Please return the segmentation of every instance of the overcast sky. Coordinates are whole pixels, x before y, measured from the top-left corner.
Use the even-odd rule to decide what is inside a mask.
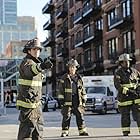
[[[43,41],[44,41],[47,35],[47,31],[43,31],[43,26],[48,19],[49,17],[49,15],[45,14],[44,16],[42,13],[42,9],[49,0],[17,0],[17,12],[18,16],[32,16],[36,18],[36,21],[38,29],[38,36],[42,42]]]

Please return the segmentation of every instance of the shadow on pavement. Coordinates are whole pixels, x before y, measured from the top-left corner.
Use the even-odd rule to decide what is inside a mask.
[[[57,137],[44,137],[44,140],[63,140],[61,139],[66,140],[77,140],[75,139],[83,140],[87,140],[89,139],[100,140],[98,139],[103,140],[109,138],[109,140],[115,140],[113,139],[118,140],[123,140],[128,138],[132,140],[138,140],[140,136],[140,135],[131,135],[127,137],[123,137],[122,135],[115,135],[113,136],[75,136],[61,137],[55,136]]]
[[[92,115],[91,116],[93,115],[95,116],[100,115],[102,116],[107,115],[105,116],[110,115],[114,115],[119,114],[121,113],[111,112],[107,112],[107,114],[103,114],[92,112],[87,112],[83,115],[88,116]]]

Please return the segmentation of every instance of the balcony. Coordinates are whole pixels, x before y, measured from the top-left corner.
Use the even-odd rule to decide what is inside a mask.
[[[123,3],[124,2],[128,0],[119,0],[119,3]]]
[[[43,47],[54,46],[55,45],[55,41],[53,37],[48,37],[50,38],[46,38],[46,39],[43,43]]]
[[[64,38],[68,36],[68,29],[67,28],[63,28],[56,33],[56,38]]]
[[[65,18],[68,14],[68,9],[64,9],[61,11],[57,11],[56,16],[57,19],[61,18]]]
[[[87,17],[91,16],[92,12],[93,14],[94,8],[93,4],[90,3],[83,6],[83,15],[84,19],[85,17],[89,18]]]
[[[79,13],[78,11],[74,17],[74,24],[82,24],[82,9]]]
[[[50,14],[53,9],[54,9],[54,5],[50,2],[48,3],[44,6],[42,10],[42,14],[46,14],[44,13],[49,14]]]
[[[89,33],[88,31],[84,33],[83,39],[84,37],[84,43],[87,43],[93,40],[94,38],[94,32],[92,27],[90,27]]]
[[[84,46],[83,45],[83,38],[81,37],[82,38],[77,38],[75,41],[75,48],[80,47]]]
[[[55,26],[54,22],[53,24],[51,20],[48,20],[43,26],[43,30],[50,30]]]
[[[57,55],[58,57],[62,57],[62,46],[57,46]]]
[[[110,24],[109,28],[110,30],[114,28],[119,29],[121,29],[127,26],[131,26],[129,25],[133,23],[133,18],[131,14],[130,16],[124,17],[120,16],[116,16],[113,20],[110,21]]]

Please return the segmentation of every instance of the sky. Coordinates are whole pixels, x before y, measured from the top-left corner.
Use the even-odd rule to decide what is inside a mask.
[[[49,19],[49,15],[47,14],[42,14],[42,9],[49,0],[17,0],[17,15],[20,16],[32,16],[36,18],[36,22],[38,31],[38,36],[40,39],[40,41],[44,41],[47,35],[47,31],[43,31],[43,26],[47,21]]]

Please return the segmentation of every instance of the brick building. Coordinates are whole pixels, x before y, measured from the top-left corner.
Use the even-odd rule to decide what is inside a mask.
[[[50,0],[44,7],[42,10],[42,14],[50,14],[50,18],[43,26],[44,30],[48,30],[49,36],[44,42],[44,47],[51,47],[52,51],[52,55],[56,60],[56,64],[53,71],[57,77],[61,76],[66,70],[65,65],[69,58],[73,58],[77,59],[80,64],[79,72],[84,75],[92,75],[109,74],[113,74],[113,73],[117,66],[116,61],[119,55],[125,52],[130,53],[135,63],[136,59],[136,66],[140,71],[140,51],[139,47],[140,41],[139,37],[140,35],[140,0]]]

